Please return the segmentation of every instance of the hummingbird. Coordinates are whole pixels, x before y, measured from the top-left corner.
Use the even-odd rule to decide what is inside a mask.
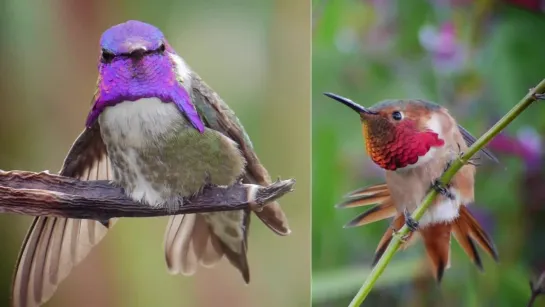
[[[449,166],[451,162],[476,141],[470,133],[456,122],[445,107],[428,101],[417,99],[402,99],[382,101],[369,108],[363,107],[349,99],[332,93],[323,93],[327,96],[347,106],[359,114],[366,143],[366,151],[374,163],[385,170],[386,183],[365,187],[349,193],[346,200],[336,207],[346,208],[375,205],[348,223],[346,227],[360,226],[393,217],[392,223],[379,242],[372,265],[376,265],[395,233],[405,224],[410,228],[411,232],[403,239],[402,248],[406,248],[411,242],[414,233],[419,234],[423,241],[433,275],[439,284],[445,270],[450,267],[450,242],[452,234],[479,270],[483,270],[481,259],[476,248],[475,242],[497,262],[498,254],[492,240],[466,207],[474,201],[474,178],[476,171],[475,163],[468,163],[459,170],[448,185],[443,185],[437,180]],[[439,194],[418,223],[411,217],[411,213],[417,208],[431,188],[436,189]],[[499,161],[486,147],[479,151],[479,156],[485,156],[495,162]]]
[[[74,143],[65,159],[60,174],[84,180],[109,180],[123,188],[128,197],[147,206],[175,209],[183,205],[183,198],[198,194],[208,185],[231,185],[239,181],[250,184],[267,185],[271,182],[269,174],[256,155],[252,143],[239,120],[230,108],[186,63],[176,52],[157,27],[140,21],[130,20],[107,29],[100,37],[99,76],[85,128]],[[164,241],[166,264],[171,274],[193,275],[199,266],[210,267],[224,257],[240,272],[246,284],[250,279],[247,253],[250,218],[252,210],[262,222],[278,235],[287,235],[291,232],[286,216],[277,202],[272,202],[260,209],[178,215],[169,218]],[[38,216],[33,222],[23,244],[16,268],[12,293],[12,304],[18,307],[39,306],[48,300],[73,267],[82,261],[118,219],[100,221]]]

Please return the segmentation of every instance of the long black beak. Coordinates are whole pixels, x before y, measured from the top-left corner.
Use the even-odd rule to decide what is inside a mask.
[[[361,114],[364,114],[375,115],[379,113],[372,111],[356,103],[349,99],[332,93],[326,92],[324,95],[340,102],[349,107],[355,111]]]

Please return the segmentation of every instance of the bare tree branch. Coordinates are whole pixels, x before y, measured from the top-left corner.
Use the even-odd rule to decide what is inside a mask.
[[[6,172],[0,170],[0,213],[12,213],[36,216],[53,216],[71,218],[102,220],[118,217],[145,217],[236,210],[251,208],[256,209],[292,191],[295,179],[279,180],[267,187],[251,184],[237,183],[231,186],[209,186],[204,188],[203,192],[193,197],[185,199],[174,199],[173,202],[184,203],[177,209],[155,208],[133,201],[124,195],[123,189],[115,186],[106,181],[82,181],[72,178],[49,174],[45,172],[37,173],[25,171],[12,171]]]

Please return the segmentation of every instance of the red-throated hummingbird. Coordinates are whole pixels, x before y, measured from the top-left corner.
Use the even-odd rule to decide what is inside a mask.
[[[474,176],[477,168],[472,164],[465,164],[446,187],[437,180],[454,159],[475,142],[475,138],[465,129],[459,125],[446,108],[427,101],[414,99],[392,100],[383,101],[370,108],[363,107],[346,98],[330,93],[324,94],[351,108],[359,114],[366,143],[366,150],[374,163],[386,170],[386,184],[380,184],[356,190],[348,194],[349,199],[338,206],[343,208],[378,204],[348,223],[348,227],[359,226],[392,217],[394,218],[392,225],[383,236],[376,251],[373,266],[380,259],[396,230],[400,229],[405,223],[422,237],[435,278],[440,282],[445,269],[450,266],[450,239],[452,234],[479,269],[482,269],[482,262],[476,248],[475,242],[496,260],[498,256],[492,241],[466,207],[474,201]],[[411,218],[410,214],[420,204],[430,188],[435,188],[440,193],[418,223]],[[495,162],[498,160],[486,148],[480,152]],[[410,243],[412,233],[404,239],[404,246]]]

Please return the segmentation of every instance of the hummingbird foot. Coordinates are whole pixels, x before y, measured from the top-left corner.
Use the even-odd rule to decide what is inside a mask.
[[[450,186],[449,184],[445,185],[440,182],[439,180],[435,180],[433,184],[432,183],[432,188],[438,192],[440,194],[448,198],[449,199],[454,200],[455,198],[454,194],[449,190]]]
[[[404,212],[405,223],[410,230],[412,232],[413,232],[417,231],[419,227],[419,223],[411,216],[411,214],[407,208],[406,209],[405,207]]]
[[[469,159],[467,162],[467,164],[469,164],[475,166],[480,166],[481,164],[476,161],[480,159],[478,158],[471,158],[473,159]]]
[[[408,234],[400,236],[399,231],[399,230],[395,228],[395,227],[391,225],[390,227],[392,230],[392,237],[399,237],[400,240],[402,244],[403,244],[407,243],[411,236],[412,232],[409,232]]]
[[[480,166],[481,164],[476,161],[481,159],[479,158],[481,157],[470,158],[467,162],[464,163],[469,164],[475,166]],[[464,154],[464,153],[465,152],[461,151],[461,147],[459,143],[457,143],[458,147],[458,159],[459,159],[463,162],[462,158]],[[453,161],[449,161],[446,166],[444,170],[444,172],[451,166],[452,162]]]
[[[459,159],[465,164],[467,164],[475,166],[479,166],[482,165],[478,162],[476,161],[480,160],[480,157],[475,157],[471,158],[465,162],[463,162],[462,158],[464,154],[464,152],[460,152],[459,155],[458,159]],[[448,164],[447,162],[447,167],[445,168],[445,172],[451,164],[451,162],[450,161]]]

